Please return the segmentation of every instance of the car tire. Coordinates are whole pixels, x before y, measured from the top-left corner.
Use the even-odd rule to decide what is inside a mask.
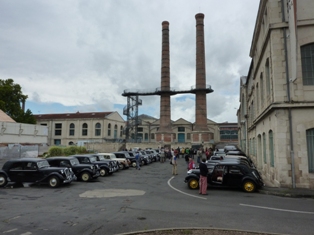
[[[90,181],[91,177],[90,173],[88,172],[84,172],[80,175],[80,179],[85,182],[86,182]]]
[[[121,162],[119,165],[119,169],[121,170],[124,169],[124,166]]]
[[[244,180],[243,186],[243,190],[246,192],[251,193],[256,191],[256,186],[254,182],[250,180],[246,180],[245,182]]]
[[[199,180],[195,178],[190,178],[192,179],[189,179],[188,183],[188,187],[191,189],[198,189],[199,187]]]
[[[56,176],[52,176],[50,177],[48,182],[50,187],[53,188],[59,187],[60,183],[60,179]]]
[[[100,176],[105,176],[109,175],[109,173],[107,169],[105,169],[101,168],[100,171]]]
[[[0,187],[5,187],[7,185],[8,181],[6,175],[2,174],[0,174]]]
[[[136,167],[137,163],[136,165],[136,162],[132,162],[132,167]]]

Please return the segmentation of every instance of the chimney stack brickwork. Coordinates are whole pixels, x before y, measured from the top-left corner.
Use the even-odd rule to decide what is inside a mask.
[[[162,25],[162,50],[161,73],[161,90],[162,92],[160,96],[160,126],[158,132],[156,136],[156,141],[169,143],[172,142],[172,138],[171,131],[172,133],[171,124],[171,114],[170,91],[170,62],[169,29],[169,22],[163,20]]]
[[[206,90],[205,92],[206,86],[206,72],[205,53],[204,30],[204,14],[200,13],[195,15],[196,23],[196,89],[200,89],[195,92],[196,96],[195,115],[195,126],[193,136],[193,142],[205,142],[209,141],[210,136],[209,135],[209,130],[207,124],[207,111]]]

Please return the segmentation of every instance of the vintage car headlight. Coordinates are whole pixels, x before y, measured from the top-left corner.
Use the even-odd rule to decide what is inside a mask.
[[[192,173],[192,169],[190,170],[188,170],[187,173],[190,174]]]
[[[64,174],[64,170],[59,171],[62,173],[60,174]]]

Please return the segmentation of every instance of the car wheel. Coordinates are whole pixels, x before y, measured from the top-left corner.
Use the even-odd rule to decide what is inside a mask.
[[[109,175],[109,173],[107,169],[100,169],[100,175],[103,176]]]
[[[121,163],[120,165],[119,163],[119,168],[120,170],[124,169],[124,165]]]
[[[0,174],[0,187],[5,187],[7,184],[8,183],[7,178],[4,174]]]
[[[58,177],[56,176],[51,176],[49,179],[49,186],[53,188],[55,188],[59,186],[60,185],[60,181]]]
[[[193,178],[189,180],[188,183],[188,187],[191,189],[197,189],[199,186],[199,181],[197,179]]]
[[[81,180],[85,182],[90,181],[91,177],[89,173],[90,172],[84,172],[82,173],[80,179],[81,177]]]
[[[132,162],[132,167],[136,167],[137,163],[136,165],[136,162]]]
[[[256,190],[256,186],[255,186],[254,182],[253,182],[249,180],[248,180],[244,182],[243,185],[243,190],[246,192],[250,193],[255,191]]]

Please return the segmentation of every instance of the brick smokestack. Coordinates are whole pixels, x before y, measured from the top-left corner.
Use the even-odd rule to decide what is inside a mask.
[[[161,72],[161,92],[162,90],[160,97],[160,127],[159,131],[162,132],[170,132],[171,120],[171,114],[170,93],[166,91],[170,91],[170,62],[169,39],[169,22],[163,20],[162,25],[162,49]]]
[[[156,134],[156,141],[160,142],[164,144],[173,142],[172,141],[171,116],[170,91],[170,61],[169,38],[169,22],[163,20],[162,25],[162,49],[161,72],[161,81],[160,104],[160,124],[158,132]]]
[[[196,90],[195,95],[196,93],[195,118],[195,131],[208,131],[207,120],[206,89],[206,73],[205,54],[204,31],[204,14],[200,13],[195,15],[196,23]]]

